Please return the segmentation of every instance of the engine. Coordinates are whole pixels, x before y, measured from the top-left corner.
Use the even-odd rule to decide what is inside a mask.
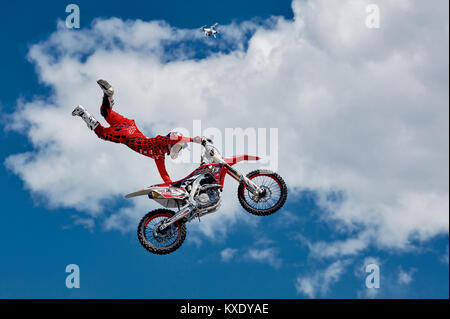
[[[202,215],[207,213],[211,213],[215,211],[219,208],[221,197],[222,187],[218,183],[217,185],[215,180],[212,176],[208,174],[201,180],[199,184],[200,184],[197,195],[194,198],[197,204],[197,208],[200,210]]]
[[[198,205],[198,209],[203,209],[208,208],[218,203],[220,199],[220,190],[218,190],[218,187],[212,187],[205,190],[201,190],[199,194],[194,198]],[[213,186],[215,185],[210,185]]]

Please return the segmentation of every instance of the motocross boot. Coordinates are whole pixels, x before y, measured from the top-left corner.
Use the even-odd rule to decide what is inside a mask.
[[[114,89],[107,81],[103,79],[100,79],[96,81],[104,93],[105,94],[108,96],[112,97],[114,93]]]
[[[106,99],[108,102],[107,108],[112,108],[112,107],[114,104],[113,96],[114,92],[114,88],[105,80],[104,79],[100,79],[96,81],[104,93],[104,100]]]
[[[85,108],[81,105],[78,105],[72,112],[72,116],[79,116],[84,120],[87,125],[89,129],[94,130],[99,124],[99,123],[93,116],[89,114]]]

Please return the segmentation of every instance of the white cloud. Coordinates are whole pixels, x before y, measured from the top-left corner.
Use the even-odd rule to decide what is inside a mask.
[[[275,248],[265,248],[263,249],[249,249],[245,256],[247,259],[256,261],[262,263],[266,263],[270,265],[275,268],[279,268],[282,264],[282,260],[278,256],[278,250]]]
[[[229,248],[225,248],[227,249],[222,250],[220,254],[221,256],[221,260],[225,262],[227,262],[231,261],[231,260],[237,252],[237,249]]]
[[[74,223],[75,225],[79,225],[92,232],[95,226],[95,222],[94,219],[90,218],[82,218],[74,217]]]
[[[73,224],[69,225],[66,225],[62,226],[62,229],[71,229],[75,227],[73,226],[80,226],[92,233],[94,231],[95,227],[95,219],[93,218],[84,218],[77,215],[72,215]]]
[[[311,256],[315,258],[325,258],[343,256],[349,256],[356,255],[365,249],[368,245],[372,238],[368,232],[361,232],[357,237],[353,238],[351,237],[344,240],[336,241],[330,243],[322,241],[311,243],[307,241],[310,251]]]
[[[382,248],[408,248],[413,240],[424,241],[439,234],[448,234],[449,215],[448,54],[448,3],[409,1],[381,2],[381,29],[367,29],[364,23],[368,1],[320,1],[293,1],[294,21],[272,18],[262,27],[249,21],[241,25],[223,26],[221,39],[207,42],[209,47],[226,45],[235,49],[228,54],[213,53],[200,60],[191,59],[194,49],[182,44],[188,41],[203,41],[197,30],[179,30],[163,22],[125,21],[115,18],[95,21],[89,29],[68,30],[61,26],[50,38],[31,47],[29,57],[36,67],[41,83],[53,89],[50,97],[19,102],[10,119],[10,128],[21,131],[29,137],[33,150],[28,153],[11,155],[4,163],[23,180],[27,189],[45,198],[51,207],[69,207],[84,211],[95,217],[104,216],[103,211],[124,194],[160,180],[153,161],[134,153],[123,146],[101,141],[79,120],[69,116],[73,107],[81,103],[99,118],[98,107],[101,95],[95,83],[96,78],[105,77],[116,87],[116,106],[119,111],[134,119],[146,135],[165,133],[175,127],[191,127],[193,119],[202,119],[205,127],[279,127],[279,170],[291,189],[306,188],[318,192],[321,206],[328,211],[323,218],[349,231],[349,238],[340,243],[317,243],[329,256],[358,254],[370,244]],[[227,226],[245,218],[244,214],[236,213],[237,199],[231,194],[227,199],[228,208],[215,215],[207,216],[197,227],[198,233],[207,236],[226,236]],[[131,201],[129,206],[106,218],[105,228],[129,230],[150,207],[147,202]],[[182,176],[195,165],[168,165],[174,179]],[[326,195],[331,191],[340,191],[344,197],[341,203],[330,202]],[[254,32],[249,41],[247,51],[243,51],[244,33]],[[167,43],[175,49],[167,51]]]
[[[408,271],[406,271],[400,268],[399,270],[398,277],[398,283],[401,285],[409,285],[413,280],[413,275],[416,271],[416,269],[413,269],[413,268]]]
[[[328,292],[331,286],[339,281],[341,277],[345,272],[346,268],[350,262],[349,260],[338,260],[333,263],[326,268],[322,270],[318,270],[310,274],[302,275],[304,274],[299,275],[296,279],[295,288],[296,286],[297,293],[301,293],[308,296],[309,298],[324,297]]]

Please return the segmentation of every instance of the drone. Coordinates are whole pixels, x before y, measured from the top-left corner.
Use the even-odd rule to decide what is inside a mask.
[[[211,36],[212,34],[216,39],[216,34],[220,33],[216,29],[216,28],[218,25],[218,23],[215,23],[215,24],[211,26],[208,28],[206,28],[206,25],[201,27],[200,30],[202,30],[207,37]]]

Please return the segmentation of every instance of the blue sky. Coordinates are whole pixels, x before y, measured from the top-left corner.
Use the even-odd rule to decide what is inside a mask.
[[[343,265],[339,277],[330,283],[323,282],[322,271],[338,259],[316,258],[311,255],[308,243],[340,241],[350,234],[337,226],[336,220],[323,218],[329,214],[319,203],[318,195],[313,191],[297,188],[291,193],[283,210],[272,216],[264,218],[252,216],[257,222],[234,223],[227,231],[227,236],[212,240],[201,236],[201,245],[189,239],[189,230],[192,225],[188,225],[188,239],[178,251],[168,256],[158,256],[147,253],[139,244],[134,231],[121,232],[116,230],[107,231],[98,222],[92,230],[75,224],[82,212],[71,208],[51,207],[45,196],[25,189],[23,180],[2,164],[0,172],[3,184],[1,199],[3,204],[0,234],[0,298],[306,298],[312,296],[296,288],[298,278],[309,278],[319,284],[314,298],[357,298],[366,296],[365,277],[361,272],[367,258],[377,259],[381,270],[381,287],[376,294],[376,298],[449,298],[448,231],[422,239],[411,239],[409,248],[370,244],[362,251],[339,259]],[[52,95],[51,88],[39,81],[34,64],[26,59],[30,46],[49,37],[56,29],[56,21],[66,19],[65,4],[59,1],[41,1],[37,2],[11,2],[3,4],[0,11],[2,48],[0,57],[3,73],[0,82],[0,109],[3,115],[12,113],[19,97],[29,102],[37,96],[48,97]],[[123,19],[164,20],[175,28],[193,28],[218,21],[223,25],[255,19],[263,20],[273,16],[282,16],[289,21],[293,18],[291,1],[232,1],[223,2],[183,1],[128,1],[126,7],[120,1],[77,1],[81,11],[81,28],[89,28],[92,19],[116,17]],[[1,163],[10,155],[32,151],[33,147],[26,135],[16,131],[4,130],[1,136]],[[73,263],[79,265],[81,272],[81,289],[67,289],[65,285],[65,266]],[[247,257],[246,252],[253,250],[270,250],[272,258],[259,261]],[[104,214],[110,215],[125,205],[123,201],[116,199],[106,204]],[[221,252],[228,248],[236,249],[236,256],[229,261],[221,259]],[[410,275],[411,280],[399,281],[401,272]],[[286,172],[288,164],[280,158],[280,167]],[[226,187],[236,187],[230,179]],[[7,124],[8,118],[3,116],[2,123]],[[353,232],[357,233],[359,225],[355,225]],[[238,214],[247,214],[242,208]]]

